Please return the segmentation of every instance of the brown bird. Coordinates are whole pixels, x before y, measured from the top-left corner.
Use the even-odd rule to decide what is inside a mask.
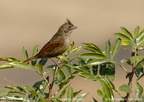
[[[71,40],[71,37],[70,37],[73,30],[77,28],[77,27],[73,25],[69,19],[67,19],[67,22],[62,25],[61,25],[56,34],[52,37],[50,41],[44,45],[42,49],[40,50],[38,54],[24,61],[25,62],[32,61],[30,60],[41,58],[49,58],[56,57],[62,54],[63,53],[69,48]]]

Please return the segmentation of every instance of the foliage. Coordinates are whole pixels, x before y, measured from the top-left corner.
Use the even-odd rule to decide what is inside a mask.
[[[5,86],[6,89],[0,91],[0,100],[18,101],[31,102],[45,102],[49,101],[54,102],[65,102],[63,101],[70,102],[74,101],[77,102],[81,102],[83,99],[89,93],[84,93],[80,95],[79,95],[82,90],[74,91],[74,89],[70,86],[69,82],[74,78],[77,71],[73,71],[68,67],[65,66],[66,63],[70,63],[73,59],[74,61],[74,57],[70,57],[69,54],[73,52],[77,52],[75,54],[79,53],[80,47],[78,48],[74,47],[74,44],[71,44],[70,48],[62,55],[60,57],[59,61],[54,63],[56,63],[56,64],[48,66],[46,66],[46,62],[50,60],[48,58],[44,58],[37,62],[37,60],[35,60],[31,61],[31,65],[27,63],[24,63],[20,61],[15,58],[0,58],[0,61],[4,61],[8,63],[5,64],[0,66],[0,69],[15,68],[20,68],[34,71],[35,72],[40,75],[43,79],[43,80],[36,82],[33,86],[29,86],[24,84],[22,84],[15,86],[9,86],[11,85]],[[32,56],[36,55],[38,51],[38,45],[36,45],[33,49],[33,51]],[[25,59],[29,58],[28,55],[27,51],[23,48],[23,52],[24,58]],[[54,84],[56,84],[58,88],[58,89],[56,92],[52,93],[52,91]],[[51,74],[52,72],[53,76],[48,76],[50,72]],[[50,77],[52,77],[52,81],[51,82]],[[60,93],[59,94],[59,95],[56,94]]]
[[[5,86],[6,90],[0,90],[0,99],[3,100],[12,100],[10,101],[17,100],[27,102],[48,102],[46,101],[55,102],[82,102],[88,93],[84,93],[80,95],[78,94],[82,93],[82,89],[76,91],[71,87],[69,83],[77,76],[79,76],[92,81],[101,85],[102,89],[98,89],[94,88],[99,96],[102,98],[102,102],[115,102],[117,98],[116,93],[121,98],[120,102],[129,102],[131,93],[135,93],[135,97],[133,98],[132,102],[144,102],[143,90],[143,86],[138,81],[143,78],[144,74],[143,65],[144,67],[144,57],[143,53],[144,47],[144,30],[140,31],[140,27],[138,25],[134,30],[133,34],[125,28],[121,27],[122,33],[115,33],[115,37],[119,37],[114,41],[114,45],[109,39],[105,44],[105,49],[103,50],[96,45],[92,43],[84,43],[84,45],[77,48],[72,44],[68,50],[60,56],[57,62],[54,61],[54,65],[46,66],[46,62],[50,60],[46,58],[41,59],[39,62],[36,60],[31,61],[31,64],[22,62],[15,58],[0,58],[0,61],[4,61],[8,63],[0,66],[0,69],[13,68],[19,68],[31,70],[35,72],[41,76],[43,80],[37,82],[32,86],[22,84],[15,86]],[[118,67],[122,68],[124,73],[126,73],[126,78],[128,78],[128,84],[122,83],[116,88],[114,81],[117,74],[115,70],[118,70],[117,66]],[[120,50],[125,50],[123,49],[128,49],[131,54],[128,59],[120,59],[120,61],[116,60]],[[33,50],[32,56],[38,53],[38,46],[35,46]],[[23,48],[24,59],[28,59],[28,52]],[[57,85],[58,89],[56,92],[52,93],[52,91],[54,84]],[[97,102],[97,98],[96,94],[94,98],[92,96],[93,102]],[[86,52],[79,54],[80,50],[86,50]],[[130,73],[128,70],[127,65],[129,65],[131,69]],[[135,91],[131,90],[136,85]],[[49,72],[53,74],[53,76],[49,76]],[[137,80],[134,80],[134,76],[135,78]],[[73,54],[73,56],[70,55]]]

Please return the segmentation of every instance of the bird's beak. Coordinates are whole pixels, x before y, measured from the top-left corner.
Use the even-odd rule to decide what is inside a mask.
[[[75,26],[74,25],[73,29],[77,29],[79,27]]]

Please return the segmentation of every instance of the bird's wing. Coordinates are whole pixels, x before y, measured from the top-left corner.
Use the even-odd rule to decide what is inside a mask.
[[[61,41],[55,41],[53,42],[49,42],[46,44],[44,46],[40,51],[39,53],[42,53],[47,52],[45,53],[52,51],[52,50],[60,45]]]

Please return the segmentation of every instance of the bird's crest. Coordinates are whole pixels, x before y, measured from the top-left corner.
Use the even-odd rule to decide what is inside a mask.
[[[69,19],[67,18],[66,20],[68,21],[66,23],[73,25]]]

